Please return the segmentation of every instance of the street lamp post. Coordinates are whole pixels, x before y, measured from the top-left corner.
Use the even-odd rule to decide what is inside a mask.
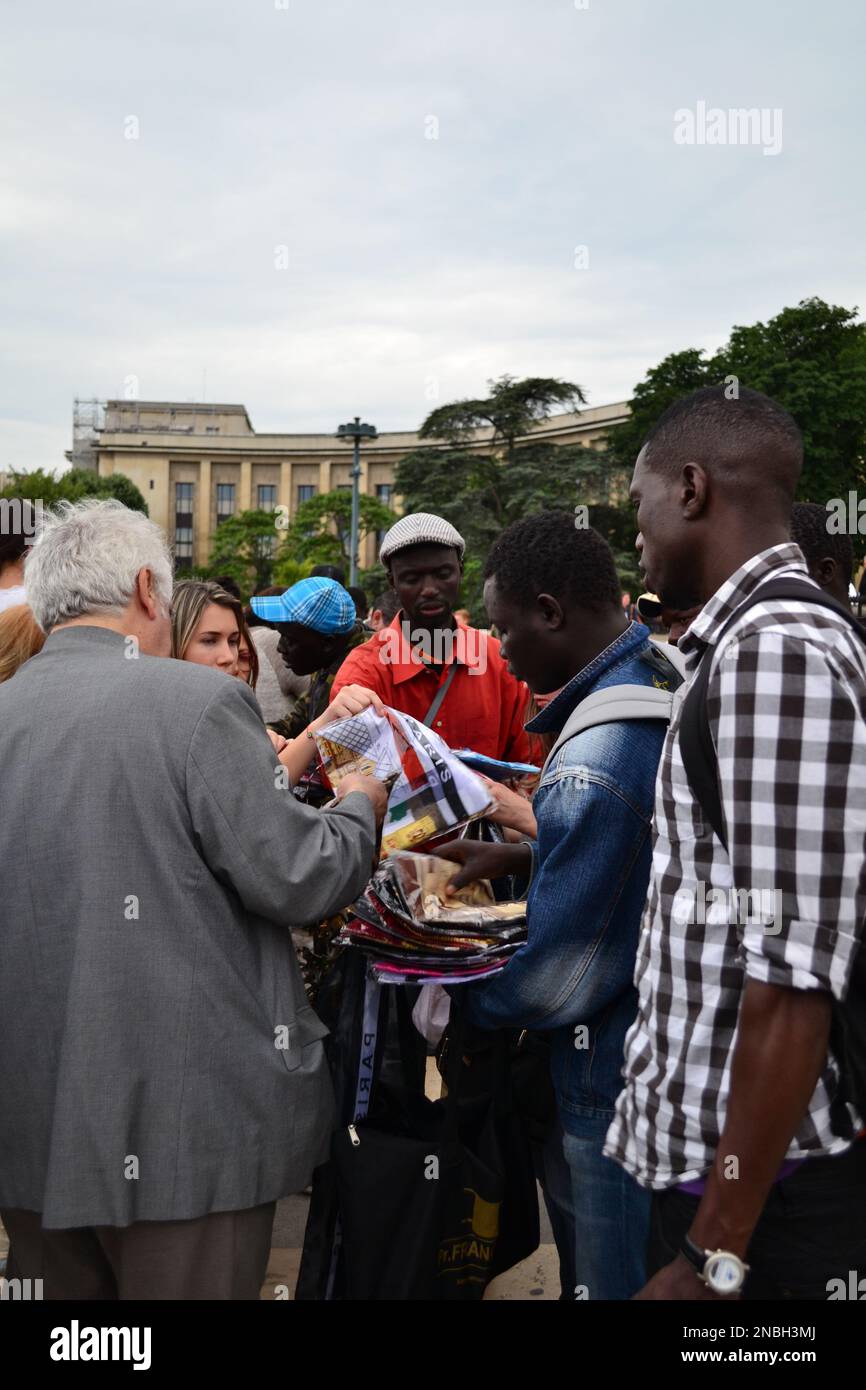
[[[351,531],[350,540],[350,585],[355,586],[358,580],[359,560],[360,458],[360,439],[377,439],[377,431],[374,426],[360,421],[360,417],[355,416],[353,423],[340,425],[337,431],[337,438],[347,442],[352,442],[354,447],[352,477]]]

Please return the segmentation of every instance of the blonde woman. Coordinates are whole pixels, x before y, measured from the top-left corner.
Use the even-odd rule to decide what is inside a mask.
[[[231,675],[237,675],[243,616],[240,602],[213,581],[184,580],[174,586],[171,608],[172,645],[171,655],[175,658],[213,667]]]
[[[45,634],[35,621],[29,607],[25,604],[17,604],[0,613],[0,683],[10,679],[24,663],[41,650],[45,640]]]
[[[231,675],[239,675],[241,644],[252,646],[239,601],[212,581],[186,580],[175,585],[171,608],[172,630],[172,655],[177,658],[215,667]],[[353,685],[344,687],[334,702],[298,737],[289,742],[269,729],[269,736],[292,784],[298,781],[315,757],[316,747],[312,736],[327,724],[357,713],[371,704],[380,713],[383,705],[376,695],[362,687]]]

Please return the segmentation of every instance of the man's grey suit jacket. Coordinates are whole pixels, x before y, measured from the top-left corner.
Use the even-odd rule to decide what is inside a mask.
[[[42,1211],[44,1226],[59,1228],[188,1218],[265,1203],[303,1188],[327,1151],[334,1104],[321,1041],[326,1030],[307,1003],[288,925],[312,923],[350,903],[369,879],[375,846],[375,817],[368,799],[356,792],[333,811],[319,812],[300,805],[286,787],[253,695],[240,681],[196,664],[137,655],[128,638],[94,626],[74,626],[49,635],[43,649],[0,689],[0,1207]]]

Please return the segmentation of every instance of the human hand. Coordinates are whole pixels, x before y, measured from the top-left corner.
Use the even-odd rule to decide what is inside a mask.
[[[531,852],[526,844],[504,845],[462,839],[436,847],[436,856],[461,866],[459,872],[450,880],[445,889],[446,894],[451,895],[461,888],[480,879],[491,879],[528,871],[531,860]]]
[[[493,808],[484,814],[488,820],[537,839],[537,824],[530,801],[519,793],[500,783],[494,781],[479,773],[486,786],[494,804]]]
[[[711,1290],[698,1276],[695,1270],[682,1255],[678,1254],[675,1259],[652,1276],[644,1287],[634,1297],[634,1301],[721,1301],[730,1302],[739,1300],[739,1294],[722,1296]]]
[[[272,743],[274,749],[277,754],[281,753],[283,749],[287,746],[288,741],[282,736],[270,729],[265,730]]]
[[[387,809],[388,799],[388,790],[382,782],[375,778],[367,775],[356,773],[350,773],[340,781],[336,795],[338,803],[353,792],[360,792],[370,800],[376,816],[377,826],[381,826]]]
[[[361,685],[351,684],[341,689],[327,709],[310,724],[309,728],[314,734],[322,730],[329,724],[358,714],[371,705],[377,714],[384,714],[384,707],[380,698],[375,692]]]

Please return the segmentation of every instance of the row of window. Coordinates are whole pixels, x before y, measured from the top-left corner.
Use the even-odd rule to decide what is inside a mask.
[[[193,562],[194,486],[193,482],[176,482],[175,487],[175,548],[176,567],[178,571],[191,569]],[[236,512],[236,484],[217,483],[216,488],[216,516],[217,526]],[[259,510],[274,510],[277,505],[277,487],[273,484],[258,484],[256,492],[256,505]],[[297,503],[300,505],[319,494],[315,484],[299,484],[297,488]],[[385,505],[390,505],[393,493],[393,484],[385,483],[376,486],[376,498]],[[341,484],[340,488],[348,488],[351,484]]]

